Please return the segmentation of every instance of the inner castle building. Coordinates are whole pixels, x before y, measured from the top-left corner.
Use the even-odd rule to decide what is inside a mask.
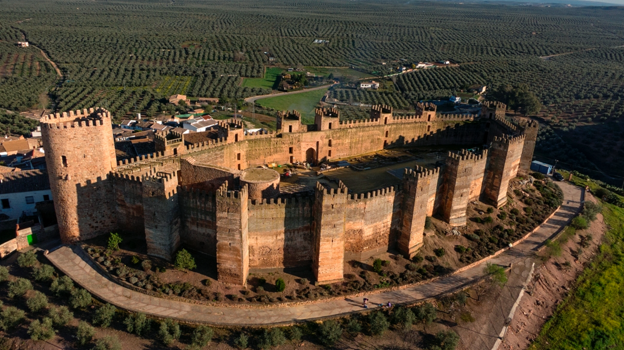
[[[110,113],[100,108],[45,116],[41,120],[42,137],[61,238],[66,243],[81,241],[112,232],[144,234],[150,255],[170,260],[182,244],[216,259],[218,279],[228,284],[245,285],[250,271],[293,268],[311,268],[318,283],[329,283],[343,280],[344,261],[366,258],[393,248],[407,257],[414,256],[422,245],[425,217],[435,215],[453,226],[465,226],[468,203],[476,199],[498,207],[506,203],[509,182],[519,173],[529,171],[538,130],[536,121],[516,126],[504,118],[506,105],[490,102],[484,104],[480,115],[438,115],[434,104],[420,104],[415,116],[394,116],[389,106],[373,106],[368,120],[342,122],[337,109],[317,109],[314,125],[302,125],[300,114],[294,111],[278,113],[276,132],[246,133],[241,121],[221,121],[215,131],[215,140],[191,145],[184,141],[185,136],[174,132],[156,134],[156,154],[120,162],[116,160]],[[300,162],[318,163],[395,147],[470,146],[487,145],[481,152],[450,152],[442,167],[405,169],[400,185],[354,194],[342,183],[331,185],[317,184],[313,191],[290,194],[279,193],[279,173],[259,166],[272,163],[282,164]]]

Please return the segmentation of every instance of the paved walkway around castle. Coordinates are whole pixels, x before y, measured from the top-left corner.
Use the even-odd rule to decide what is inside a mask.
[[[319,319],[344,315],[374,309],[376,305],[391,302],[395,304],[410,304],[458,290],[484,277],[485,262],[456,274],[451,275],[426,283],[409,287],[398,291],[388,291],[369,295],[369,309],[363,309],[361,304],[362,298],[353,299],[348,297],[341,299],[293,306],[260,308],[247,308],[207,306],[174,301],[146,295],[120,286],[99,273],[93,267],[93,263],[80,248],[64,246],[46,255],[48,259],[57,267],[81,286],[100,299],[121,308],[135,312],[141,312],[161,318],[174,318],[184,322],[219,325],[254,326],[288,324],[300,321]],[[564,202],[557,212],[529,237],[509,250],[488,261],[500,265],[524,262],[528,258],[534,256],[535,250],[567,224],[580,209],[583,193],[581,189],[567,183],[560,183],[564,196]]]

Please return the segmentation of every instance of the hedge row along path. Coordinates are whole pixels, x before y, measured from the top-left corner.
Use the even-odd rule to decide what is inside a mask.
[[[80,247],[64,246],[48,254],[47,258],[60,270],[81,286],[100,299],[121,308],[134,312],[140,312],[160,318],[171,318],[190,323],[201,323],[222,326],[255,326],[286,325],[301,321],[337,317],[364,311],[361,304],[362,299],[349,297],[293,306],[277,306],[262,308],[242,308],[199,305],[150,296],[122,287],[101,274],[94,268],[95,264]],[[565,226],[580,211],[583,194],[582,188],[566,183],[560,183],[564,196],[563,205],[529,237],[517,245],[488,261],[495,264],[508,265],[521,262],[533,256],[536,249]],[[427,283],[410,286],[401,290],[388,291],[367,295],[369,299],[369,310],[376,308],[375,305],[391,302],[395,304],[412,304],[463,288],[484,277],[485,258],[481,263],[455,274],[449,275]]]

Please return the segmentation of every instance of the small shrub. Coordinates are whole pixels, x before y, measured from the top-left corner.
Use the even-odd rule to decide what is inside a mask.
[[[498,214],[498,218],[501,220],[505,220],[507,218],[507,214],[504,212],[502,212]]]
[[[418,321],[426,324],[431,324],[437,317],[437,311],[434,305],[426,301],[423,305],[412,308],[413,313]]]
[[[29,333],[31,339],[35,341],[42,340],[48,340],[55,336],[55,332],[51,318],[44,317],[41,321],[37,319],[37,320],[32,321],[30,325],[28,331],[28,335]]]
[[[524,207],[524,209],[525,213],[530,215],[531,214],[533,213],[533,209],[530,207]]]
[[[191,344],[200,348],[207,346],[207,344],[211,342],[213,336],[213,332],[212,328],[205,326],[199,326],[193,331],[191,340]]]
[[[275,283],[276,288],[278,292],[282,292],[285,290],[286,286],[286,285],[283,279],[282,278],[278,278]]]
[[[465,311],[460,314],[460,319],[463,321],[468,323],[476,321],[472,315],[469,311]]]
[[[415,263],[420,263],[425,259],[422,256],[418,255],[417,255],[413,257],[412,261]]]
[[[459,342],[460,338],[454,331],[448,330],[450,331],[441,331],[436,334],[435,338],[435,342],[437,347],[442,350],[454,350]]]
[[[166,319],[165,321],[161,321],[159,326],[158,337],[161,342],[167,346],[171,345],[174,341],[178,340],[181,334],[180,328],[178,322],[174,321],[170,319]]]
[[[63,327],[70,323],[73,318],[73,313],[69,311],[69,309],[65,306],[60,306],[56,308],[51,308],[48,312],[48,317],[52,320],[54,327]]]
[[[578,216],[574,218],[573,219],[571,223],[572,227],[573,227],[578,230],[582,230],[588,228],[588,223],[586,219],[582,216]]]
[[[352,317],[353,318],[350,318],[346,325],[346,329],[348,333],[352,334],[356,334],[361,332],[362,328],[361,324],[356,318]]]
[[[136,256],[133,256],[131,260],[132,263],[136,265],[137,264],[139,264],[140,260],[140,258]]]
[[[120,249],[119,244],[124,240],[116,233],[110,233],[107,246],[109,250],[116,251]]]
[[[298,327],[297,326],[293,326],[289,328],[287,333],[289,340],[291,340],[293,342],[299,342],[301,339],[303,334],[302,330]]]
[[[54,280],[52,283],[50,287],[50,291],[54,293],[57,297],[60,297],[64,295],[70,294],[74,287],[73,286],[73,281],[67,276],[63,276]]]
[[[486,211],[489,215],[490,214],[494,212],[494,209],[492,207],[488,207]]]
[[[432,229],[433,225],[432,222],[431,217],[427,216],[425,220],[425,229],[429,230]]]
[[[475,242],[479,242],[480,241],[480,237],[478,235],[474,234],[468,234],[464,235],[470,240]]]
[[[282,345],[286,342],[286,339],[284,334],[282,330],[278,328],[275,328],[268,332],[268,338],[269,342],[268,343],[269,346],[276,347]]]
[[[18,265],[21,267],[30,267],[34,266],[37,262],[37,259],[36,254],[34,250],[32,250],[20,255],[17,259]]]
[[[539,180],[543,180],[545,177],[545,175],[541,173],[537,172],[533,172],[531,175],[536,179]]]
[[[390,324],[384,314],[378,311],[376,311],[368,315],[368,320],[371,334],[376,335],[381,335],[389,328]]]
[[[319,326],[318,331],[317,337],[324,345],[329,346],[333,345],[339,340],[342,335],[342,330],[339,323],[333,320],[329,320],[324,322]]]
[[[95,346],[92,350],[122,350],[122,346],[117,337],[111,336],[106,336],[108,337],[104,337],[97,340]]]
[[[501,266],[490,263],[487,263],[486,267],[484,269],[486,274],[489,275],[491,280],[502,287],[503,286],[507,283],[507,277],[505,273],[505,269]]]
[[[456,294],[456,298],[457,302],[461,305],[465,305],[467,301],[468,295],[467,293],[462,291]]]
[[[432,262],[432,263],[437,261],[437,257],[435,256],[425,256],[425,259],[430,262]]]
[[[264,293],[264,287],[260,286],[257,286],[256,288],[256,292],[257,294],[261,294]]]
[[[455,249],[455,251],[461,254],[465,253],[466,251],[466,247],[465,247],[461,245],[456,245],[454,249]]]
[[[434,254],[438,257],[443,257],[445,254],[445,249],[443,248],[437,248],[439,249],[434,249]]]
[[[33,278],[38,281],[46,281],[51,280],[54,276],[55,271],[53,267],[49,265],[45,264],[42,265],[34,268],[32,274]]]
[[[588,201],[587,200],[584,204],[584,209],[583,207],[582,215],[590,222],[595,220],[598,213],[602,212],[602,205],[598,204]]]
[[[248,340],[249,340],[248,336],[244,333],[240,333],[240,334],[234,341],[235,346],[239,348],[240,349],[246,349],[248,346]]]
[[[493,222],[493,218],[492,217],[488,215],[488,217],[487,215],[484,219],[483,217],[483,222],[486,223],[491,223]]]
[[[557,241],[546,240],[545,244],[549,249],[549,254],[552,256],[560,256],[562,255],[562,251],[561,244]]]
[[[28,291],[33,289],[33,287],[30,281],[26,279],[22,278],[17,278],[16,280],[9,282],[8,292],[8,296],[11,298],[22,296]]]
[[[127,332],[135,334],[140,336],[150,330],[151,323],[144,313],[138,313],[136,314],[131,314],[124,320],[124,324],[126,327]]]
[[[34,313],[38,312],[46,308],[48,304],[48,300],[45,294],[42,293],[38,291],[35,291],[33,295],[29,297],[26,303],[30,311]]]
[[[117,310],[115,306],[107,303],[96,310],[93,319],[93,324],[98,325],[103,328],[109,327]]]
[[[417,267],[417,265],[413,263],[411,263],[406,266],[406,268],[407,270],[412,271],[416,271]]]
[[[0,282],[2,282],[7,281],[9,277],[9,273],[7,268],[3,266],[0,266]]]
[[[81,308],[85,308],[91,305],[92,301],[92,297],[90,293],[84,289],[77,289],[73,291],[72,291],[70,299],[70,305],[74,308],[76,309]]]
[[[205,279],[203,282],[204,285],[208,287],[210,287],[212,282],[211,281],[210,279]]]
[[[175,267],[179,269],[184,269],[191,270],[196,268],[196,264],[194,259],[190,253],[184,249],[182,249],[176,254],[175,263]]]
[[[414,314],[410,309],[400,307],[395,309],[391,316],[391,323],[402,329],[408,330],[412,325],[416,318]]]
[[[378,258],[373,262],[373,270],[377,273],[381,272],[382,268],[382,260]]]
[[[144,271],[150,271],[152,267],[152,262],[149,260],[143,260],[141,263],[141,267],[142,267]]]
[[[83,346],[89,343],[93,338],[95,334],[95,328],[91,326],[86,322],[84,321],[80,321],[77,328],[76,334],[76,338],[78,343]]]
[[[0,328],[4,331],[8,331],[14,328],[20,324],[24,320],[25,316],[25,312],[13,306],[9,306],[0,313]]]
[[[520,214],[519,210],[516,208],[514,208],[510,210],[510,213],[516,216]]]

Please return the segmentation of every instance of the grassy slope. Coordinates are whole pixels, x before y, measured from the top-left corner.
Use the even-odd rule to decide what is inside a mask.
[[[278,110],[292,110],[294,109],[300,111],[304,119],[303,123],[308,124],[313,123],[314,110],[318,103],[328,89],[320,89],[313,91],[277,97],[258,100],[257,103],[265,107],[272,108]]]
[[[529,349],[535,350],[542,349],[624,349],[624,325],[623,321],[624,311],[624,209],[605,203],[603,213],[606,222],[610,228],[606,235],[606,242],[600,247],[600,252],[592,263],[590,267],[586,269],[577,281],[577,288],[561,303],[553,316],[545,325],[536,341]]]
[[[265,78],[244,78],[243,80],[242,87],[259,87],[272,89],[278,76],[283,72],[283,68],[278,68],[272,67],[274,68],[267,68],[265,74]]]

